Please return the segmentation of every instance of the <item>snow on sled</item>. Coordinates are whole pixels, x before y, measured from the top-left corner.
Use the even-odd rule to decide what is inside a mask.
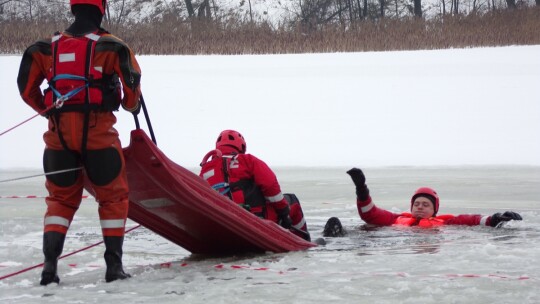
[[[248,253],[253,252],[283,252],[307,249],[316,245],[303,239],[284,229],[273,222],[261,219],[240,207],[232,201],[216,192],[200,177],[170,160],[159,150],[142,129],[131,131],[131,143],[124,151],[127,174],[130,190],[129,197],[130,203],[128,217],[178,245],[193,253],[215,255]]]

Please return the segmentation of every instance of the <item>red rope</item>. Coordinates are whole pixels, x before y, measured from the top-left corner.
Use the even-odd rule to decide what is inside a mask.
[[[1,136],[9,132],[27,122],[31,120],[40,115],[42,115],[51,109],[56,105],[54,104],[51,105],[45,109],[20,123],[0,133],[0,137]]]
[[[36,268],[41,267],[45,264],[44,263],[40,263],[40,264],[29,267],[13,273],[0,277],[0,281],[7,278],[29,271]],[[89,249],[99,245],[103,243],[103,241],[101,241],[83,248],[77,250],[59,257],[59,260]],[[140,227],[141,226],[140,224],[136,226],[129,229],[124,232],[128,233]]]

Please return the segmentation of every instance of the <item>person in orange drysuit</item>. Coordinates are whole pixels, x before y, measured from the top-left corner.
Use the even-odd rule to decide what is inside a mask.
[[[346,173],[351,176],[356,188],[358,214],[368,224],[383,226],[389,226],[393,225],[404,226],[434,227],[444,225],[466,225],[470,226],[481,225],[496,227],[500,224],[512,220],[522,220],[522,217],[517,213],[511,211],[507,211],[503,213],[496,213],[490,216],[484,216],[479,214],[453,215],[438,215],[440,199],[436,191],[428,187],[421,187],[416,190],[411,199],[410,212],[395,213],[379,208],[373,203],[367,186],[365,183],[366,180],[363,171],[357,168],[353,168]],[[324,236],[339,236],[344,234],[342,226],[338,218],[333,217],[328,220],[323,233]]]
[[[300,203],[295,194],[283,194],[275,174],[266,163],[254,156],[246,153],[246,143],[243,136],[239,132],[232,130],[226,130],[221,132],[216,141],[216,149],[209,152],[204,158],[201,164],[200,176],[208,182],[213,188],[259,217],[273,221],[285,228],[290,230],[297,235],[309,241],[310,237]]]
[[[37,112],[48,118],[48,129],[44,134],[45,148],[43,158],[43,165],[46,175],[46,187],[49,193],[46,199],[47,209],[44,218],[43,251],[45,258],[40,284],[60,283],[57,271],[57,261],[62,251],[67,231],[80,204],[86,175],[95,193],[105,247],[104,257],[106,266],[105,282],[131,277],[123,269],[122,262],[123,244],[128,208],[128,187],[123,154],[118,132],[114,128],[117,119],[113,113],[121,106],[136,115],[140,109],[140,85],[141,71],[132,51],[125,43],[102,28],[101,24],[106,4],[106,0],[70,0],[71,11],[76,20],[62,33],[56,33],[51,39],[41,40],[28,47],[23,55],[17,81],[22,99]],[[49,86],[43,93],[39,87],[46,78]]]

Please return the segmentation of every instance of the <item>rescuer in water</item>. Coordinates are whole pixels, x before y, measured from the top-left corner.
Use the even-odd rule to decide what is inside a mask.
[[[480,225],[496,227],[502,223],[512,220],[522,220],[522,217],[517,213],[511,211],[507,211],[503,213],[496,213],[490,216],[484,216],[479,214],[453,215],[438,215],[440,200],[438,194],[434,189],[427,187],[422,187],[417,189],[412,196],[410,203],[410,212],[394,213],[377,207],[373,202],[366,184],[366,179],[364,173],[359,168],[353,168],[347,171],[356,187],[357,207],[360,217],[368,224],[383,226],[408,226],[431,227],[446,225],[466,225],[471,226]],[[340,221],[337,217],[333,217],[328,220],[322,235],[332,237],[341,236],[345,234]]]

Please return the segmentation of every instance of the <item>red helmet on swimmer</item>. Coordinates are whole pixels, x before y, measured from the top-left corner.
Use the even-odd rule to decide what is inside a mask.
[[[416,190],[411,199],[411,211],[414,202],[417,197],[422,196],[427,197],[433,204],[434,208],[434,212],[433,216],[435,216],[437,213],[439,209],[439,197],[437,193],[434,189],[427,187],[421,187]]]
[[[242,154],[246,152],[246,143],[244,137],[238,132],[234,130],[225,130],[221,132],[216,141],[216,149],[218,149],[222,146],[229,146],[235,148],[238,152]]]
[[[106,0],[70,0],[70,6],[72,7],[73,5],[80,4],[88,4],[93,5],[98,7],[103,15],[105,14]]]

